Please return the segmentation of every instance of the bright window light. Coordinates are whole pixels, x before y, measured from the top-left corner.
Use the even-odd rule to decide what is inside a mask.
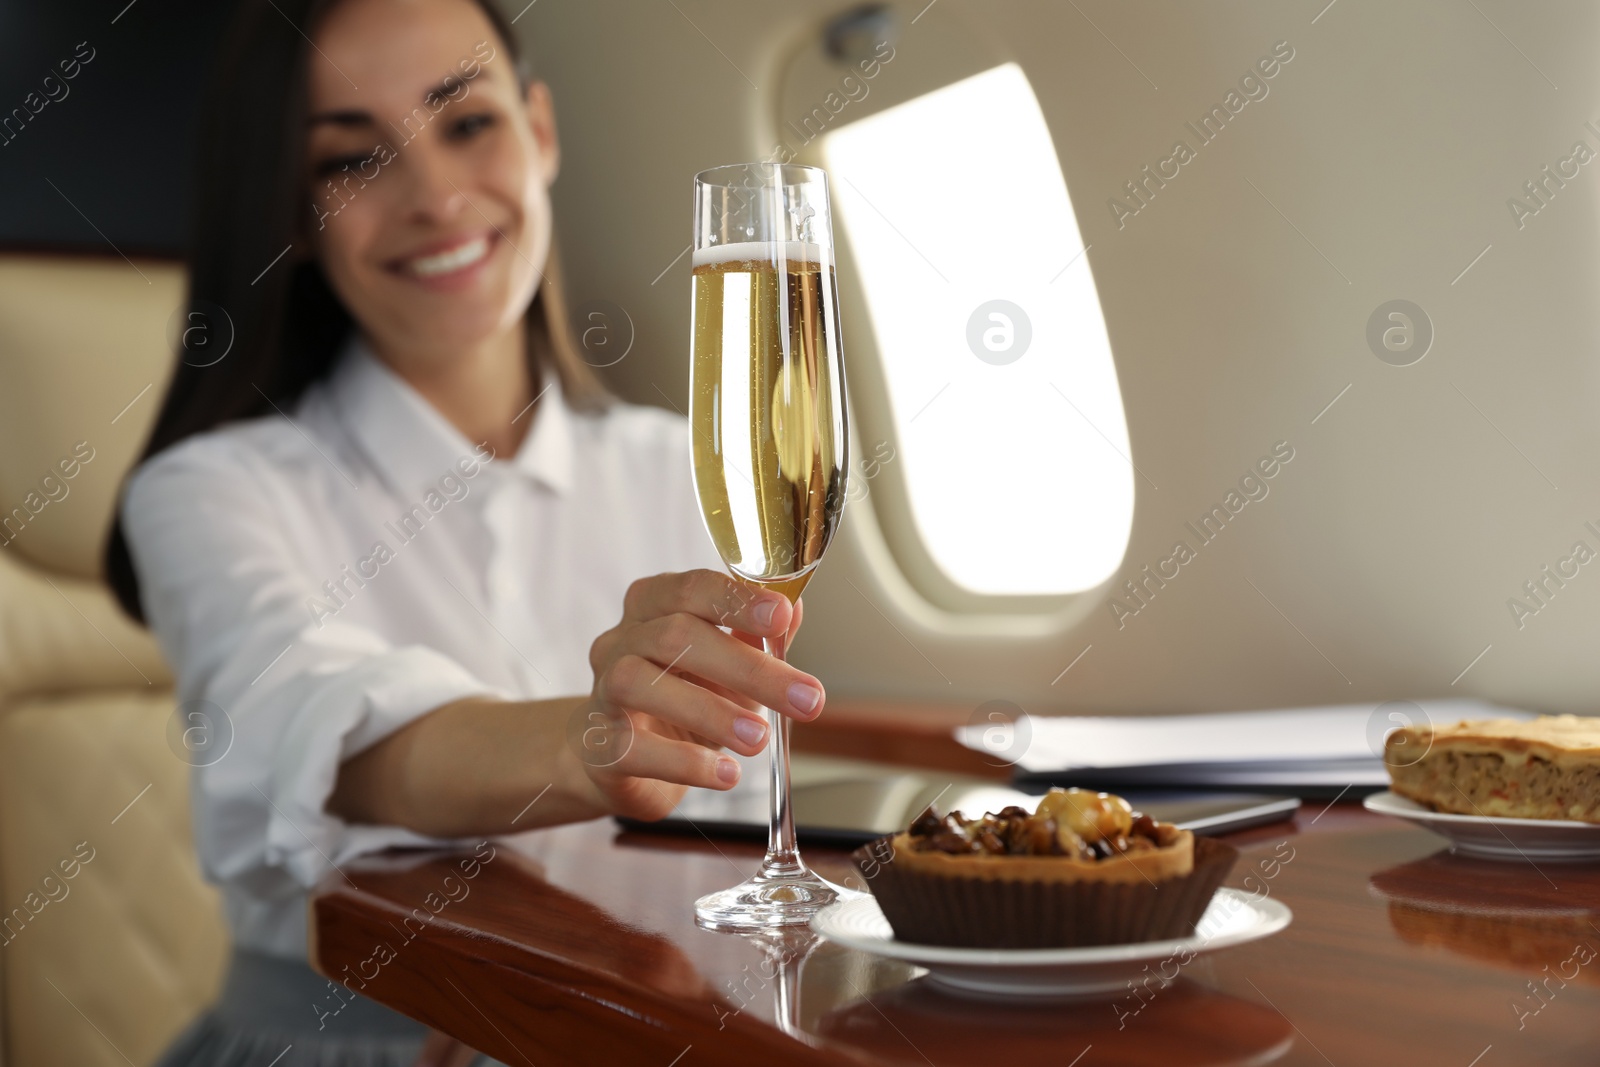
[[[933,558],[955,584],[982,595],[1061,594],[1092,588],[1115,572],[1126,549],[1133,515],[1134,473],[1120,394],[1101,309],[1057,157],[1039,103],[1019,66],[1008,63],[829,132],[822,140],[834,197],[854,253],[888,385],[897,443],[916,528]]]

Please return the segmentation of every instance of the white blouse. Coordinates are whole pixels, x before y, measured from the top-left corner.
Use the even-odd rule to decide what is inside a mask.
[[[593,682],[587,654],[594,637],[618,623],[626,588],[637,577],[698,567],[722,568],[695,505],[685,420],[664,411],[619,403],[598,416],[570,410],[554,378],[530,415],[535,420],[515,457],[490,458],[360,343],[351,344],[328,379],[309,389],[293,411],[239,422],[182,441],[143,464],[128,481],[121,512],[148,622],[174,672],[183,721],[198,727],[190,753],[195,836],[202,868],[220,886],[237,945],[284,956],[306,955],[306,892],[351,857],[392,846],[440,843],[400,827],[349,825],[324,811],[341,762],[440,705],[477,693],[523,700],[588,694]]]

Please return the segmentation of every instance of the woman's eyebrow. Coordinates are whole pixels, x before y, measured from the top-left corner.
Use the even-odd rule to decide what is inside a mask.
[[[447,77],[440,83],[422,94],[422,100],[424,104],[430,104],[434,101],[440,99],[451,101],[455,99],[455,94],[460,92],[460,87],[466,83],[462,78],[453,75]]]
[[[362,110],[354,109],[341,109],[312,115],[308,121],[309,126],[327,123],[342,126],[353,126],[374,125],[374,119],[370,113]]]
[[[364,110],[347,108],[333,110],[312,115],[307,122],[311,125],[330,124],[341,126],[364,126],[376,124],[372,114]],[[452,76],[421,94],[421,99],[424,104],[430,104],[438,99],[454,100],[454,94],[460,92],[460,86],[464,84],[463,79]]]

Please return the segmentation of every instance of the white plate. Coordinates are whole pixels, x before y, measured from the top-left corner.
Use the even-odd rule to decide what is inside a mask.
[[[1576,821],[1462,815],[1438,812],[1392,792],[1386,791],[1365,797],[1364,806],[1368,810],[1409,820],[1450,840],[1454,852],[1479,858],[1520,861],[1600,861],[1600,825]]]
[[[977,949],[917,944],[896,940],[875,899],[869,896],[838,902],[817,913],[811,926],[824,937],[848,947],[916,964],[929,970],[932,980],[961,991],[1010,996],[1093,996],[1126,991],[1128,981],[1142,978],[1146,967],[1186,953],[1196,955],[1266,937],[1286,927],[1293,917],[1289,908],[1278,901],[1226,888],[1218,890],[1191,938],[1076,948],[1028,949]]]

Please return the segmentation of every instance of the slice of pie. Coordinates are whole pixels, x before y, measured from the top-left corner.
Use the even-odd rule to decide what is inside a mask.
[[[1439,811],[1458,814],[1540,819],[1561,819],[1600,823],[1600,718],[1563,715],[1524,721],[1505,719],[1461,722],[1452,726],[1412,726],[1395,731],[1386,739],[1384,756],[1394,792]]]

